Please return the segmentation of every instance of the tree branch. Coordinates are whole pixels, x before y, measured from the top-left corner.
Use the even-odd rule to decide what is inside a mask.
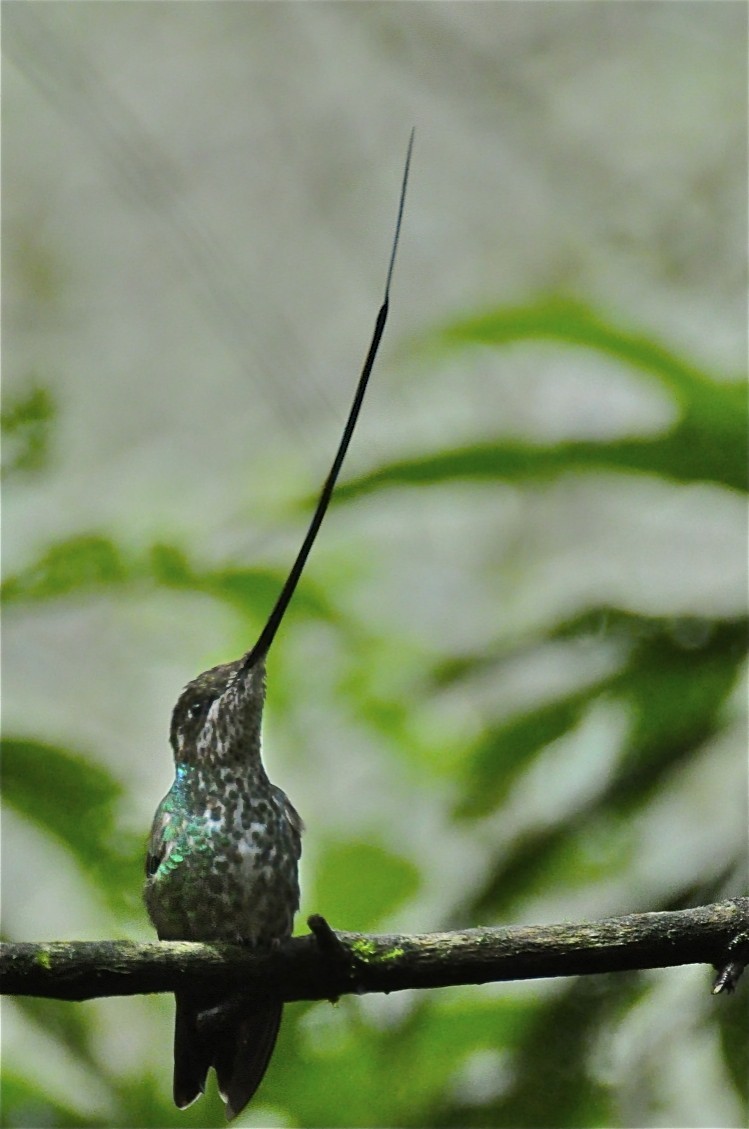
[[[743,897],[682,911],[636,914],[589,923],[526,927],[486,928],[417,935],[370,935],[333,931],[320,916],[309,918],[311,934],[290,940],[269,953],[235,945],[182,942],[135,943],[124,941],[27,943],[6,943],[0,946],[0,989],[2,993],[74,1000],[106,996],[175,991],[189,979],[191,985],[212,985],[260,998],[307,1000],[337,997],[349,993],[389,992],[406,989],[599,973],[703,963],[719,969],[713,991],[731,991],[749,954],[749,898]]]

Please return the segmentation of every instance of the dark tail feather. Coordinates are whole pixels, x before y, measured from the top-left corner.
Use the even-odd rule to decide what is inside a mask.
[[[226,1115],[229,1120],[238,1115],[248,1103],[262,1081],[274,1048],[282,1016],[283,1004],[271,1004],[242,1018],[214,1044],[213,1064],[216,1070],[220,1093],[226,1104]]]
[[[199,1028],[197,1018],[201,1012],[216,1005],[216,1000],[184,993],[176,994],[173,1091],[175,1104],[182,1109],[190,1105],[204,1092],[209,1068],[215,1066],[220,1093],[226,1105],[228,1120],[238,1115],[247,1104],[262,1081],[276,1041],[282,1014],[282,1004],[273,1004],[231,1020],[220,1030]]]
[[[197,1028],[196,1018],[200,1008],[191,996],[183,994],[176,994],[176,1009],[174,1050],[174,1071],[173,1092],[175,1104],[181,1109],[186,1108],[204,1092],[207,1074],[213,1058],[213,1047]]]

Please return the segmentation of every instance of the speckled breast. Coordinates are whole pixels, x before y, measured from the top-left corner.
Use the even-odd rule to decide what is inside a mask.
[[[155,818],[152,842],[159,846],[148,858],[158,861],[146,881],[145,900],[149,914],[161,939],[228,940],[267,945],[290,934],[299,901],[298,862],[301,851],[301,819],[282,791],[269,783],[259,794],[248,795],[239,779],[223,780],[220,791],[203,791],[200,801],[187,804],[186,790],[178,779],[160,806]]]

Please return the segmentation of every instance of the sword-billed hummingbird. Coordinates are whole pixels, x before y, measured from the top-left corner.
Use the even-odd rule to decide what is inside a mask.
[[[343,434],[303,543],[258,640],[241,659],[205,671],[185,687],[173,711],[170,734],[176,769],[174,783],[156,810],[147,854],[144,902],[160,939],[234,942],[267,948],[290,936],[299,901],[298,864],[301,852],[302,820],[282,790],[269,781],[261,760],[261,724],[265,693],[265,665],[270,647],[293,595],[328,506],[353,433],[387,319],[390,287],[400,230],[413,141],[413,130],[409,141],[383,301]],[[213,1065],[229,1119],[243,1110],[262,1080],[277,1037],[283,1006],[281,1002],[225,1009],[227,1019],[217,1027],[199,1023],[200,1013],[225,1005],[226,994],[186,987],[176,993],[173,1096],[177,1106],[184,1109],[204,1091],[208,1070]]]

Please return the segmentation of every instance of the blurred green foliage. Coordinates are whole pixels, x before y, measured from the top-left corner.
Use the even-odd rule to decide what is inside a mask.
[[[136,904],[142,867],[134,865],[142,846],[142,842],[125,834],[117,827],[115,808],[123,790],[108,772],[85,757],[44,743],[26,739],[3,738],[1,747],[3,800],[28,821],[52,836],[71,854],[90,880],[116,911],[124,914]]]
[[[49,465],[51,439],[56,413],[56,407],[50,392],[32,379],[24,392],[18,395],[6,395],[0,417],[0,432],[2,436],[2,474],[4,478],[19,472],[39,472]]]
[[[727,725],[730,701],[746,661],[747,621],[738,617],[647,615],[593,602],[584,612],[513,641],[513,653],[537,651],[551,643],[564,647],[604,632],[616,658],[612,669],[534,707],[509,707],[468,740],[453,762],[451,818],[482,845],[482,871],[467,881],[460,902],[443,906],[444,926],[503,920],[532,897],[578,895],[589,885],[615,882],[628,868],[637,818],[653,800],[668,793]],[[653,989],[653,976],[625,974],[551,985],[539,994],[514,989],[422,993],[400,1018],[377,1023],[349,999],[334,1010],[306,1004],[290,1008],[274,1062],[258,1100],[289,1124],[316,1126],[593,1126],[626,1124],[620,1079],[600,1066],[601,1046]],[[583,473],[657,476],[672,483],[710,482],[734,493],[747,491],[747,403],[743,387],[712,378],[642,334],[623,332],[580,304],[554,301],[522,309],[503,310],[441,330],[426,345],[433,356],[542,340],[614,358],[673,397],[676,421],[660,434],[624,439],[546,444],[501,439],[392,463],[340,488],[338,503],[396,485],[435,489],[450,481],[527,483]],[[3,798],[20,817],[55,839],[125,922],[139,893],[142,845],[117,828],[121,787],[90,755],[34,740],[32,720],[29,735],[6,735],[3,751]],[[139,555],[104,535],[84,533],[48,547],[33,564],[4,581],[2,599],[18,613],[42,602],[152,588],[203,593],[260,622],[278,589],[280,572],[235,566],[206,570],[175,546],[162,543]],[[221,1124],[221,1105],[214,1093],[183,1115],[169,1103],[168,1048],[150,1054],[150,1070],[123,1075],[99,1055],[87,1006],[21,1001],[25,1016],[57,1041],[110,1093],[107,1125],[120,1126]],[[410,858],[400,856],[373,835],[324,845],[316,866],[312,904],[342,928],[374,930],[420,894],[424,877]],[[542,762],[553,781],[556,762],[592,709],[601,701],[618,705],[628,720],[612,770],[556,815],[520,827],[495,850],[485,828],[499,825],[523,782]],[[490,678],[500,684],[509,654],[500,647],[448,663],[435,656],[418,689],[419,701],[405,704],[399,686],[375,691],[365,673],[342,682],[346,709],[375,735],[387,732],[396,744],[406,725],[406,711]],[[3,1082],[3,1125],[88,1126],[102,1121],[53,1099],[45,1087],[43,1064],[36,1063],[22,1076],[9,1072]],[[746,1101],[746,1038],[739,1000],[715,1000],[700,1023],[724,1066],[722,1083]],[[747,861],[739,846],[734,857],[706,858],[702,872],[672,888],[663,905],[672,908],[739,892]],[[27,437],[25,451],[11,459],[15,471],[38,469],[53,419],[48,399],[36,392],[8,412],[5,427]],[[296,596],[297,613],[344,631],[340,609],[309,583]],[[622,905],[621,910],[659,910],[662,905]],[[437,760],[418,771],[445,775]]]

